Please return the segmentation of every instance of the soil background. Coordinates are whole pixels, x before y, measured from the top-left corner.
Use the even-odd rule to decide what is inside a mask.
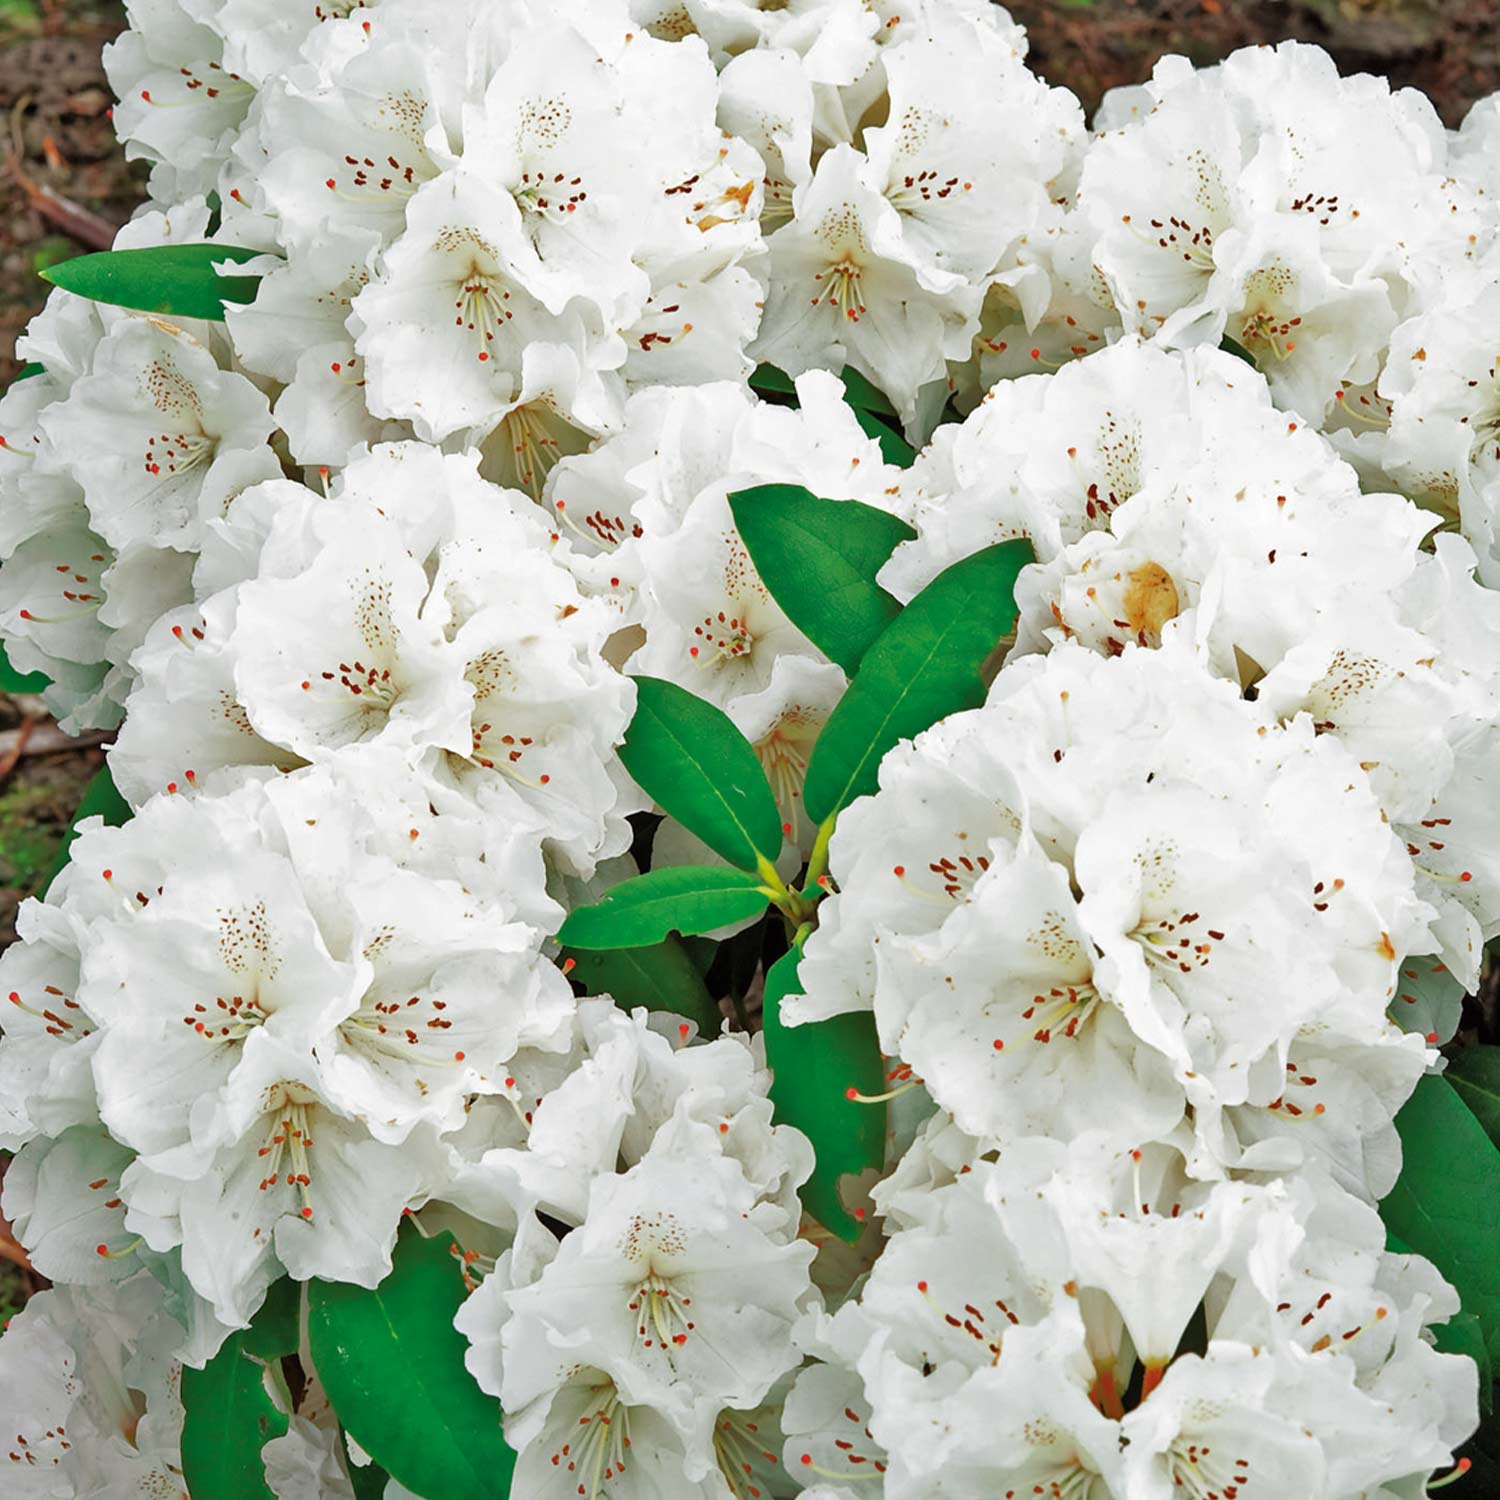
[[[1107,88],[1146,80],[1159,56],[1176,51],[1201,64],[1214,62],[1240,46],[1296,38],[1326,46],[1345,72],[1370,71],[1426,91],[1447,125],[1457,126],[1475,99],[1500,89],[1500,0],[1067,0],[1017,0],[1007,8],[1029,30],[1031,65],[1049,81],[1073,89],[1090,115]],[[145,167],[127,163],[114,141],[110,118],[111,97],[100,60],[101,48],[125,23],[117,0],[0,0],[0,389],[20,371],[14,341],[46,296],[38,271],[59,260],[104,247],[143,195]],[[14,916],[21,901],[44,886],[85,785],[104,760],[97,742],[77,746],[59,737],[40,699],[0,695],[0,949],[15,938]],[[38,1284],[0,1218],[0,1326]],[[1466,1029],[1494,1030],[1493,973],[1480,1013],[1466,1015]]]

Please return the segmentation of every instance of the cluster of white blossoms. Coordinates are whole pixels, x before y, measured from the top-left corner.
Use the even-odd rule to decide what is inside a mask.
[[[1477,1426],[1475,1363],[1435,1346],[1460,1299],[1424,1258],[1389,1250],[1376,1207],[1402,1171],[1395,1117],[1452,1036],[1500,921],[1500,354],[1500,99],[1446,132],[1427,102],[1292,43],[1198,70],[1173,57],[1094,120],[1026,68],[1023,31],[984,0],[132,0],[129,29],[106,53],[125,149],[151,163],[150,198],[116,247],[234,247],[255,292],[212,322],[104,305],[58,289],[18,346],[39,368],[0,398],[0,639],[68,729],[114,731],[108,768],[136,815],[119,828],[89,821],[0,961],[0,1119],[5,1215],[51,1290],[34,1298],[0,1341],[0,1492],[15,1500],[185,1500],[183,1370],[202,1370],[287,1279],[378,1286],[401,1236],[454,1234],[469,1289],[456,1324],[516,1461],[516,1500],[1417,1500]],[[755,749],[782,817],[781,875],[829,856],[796,987],[780,1004],[790,1048],[830,1017],[869,1017],[893,1084],[883,1165],[839,1188],[863,1229],[851,1246],[803,1208],[815,1149],[775,1113],[763,1038],[577,993],[557,930],[639,866],[719,860],[637,786],[620,759],[640,673],[720,707]],[[1015,638],[983,704],[898,745],[822,846],[801,802],[810,753],[850,680],[773,598],[739,532],[729,496],[771,484],[881,511],[910,529],[878,576],[899,602],[996,541],[1028,539]],[[354,1500],[368,1456],[340,1430],[303,1333],[304,1390],[266,1376],[287,1428],[261,1455],[276,1500]],[[845,369],[877,388],[918,455],[845,397]]]

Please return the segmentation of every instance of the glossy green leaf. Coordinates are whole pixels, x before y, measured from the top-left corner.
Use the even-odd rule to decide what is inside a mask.
[[[243,304],[253,300],[260,284],[259,276],[219,276],[213,266],[228,261],[243,265],[263,252],[237,247],[212,244],[184,244],[103,252],[77,257],[41,271],[42,278],[66,290],[98,302],[172,316],[223,321],[225,301]]]
[[[297,1350],[300,1285],[287,1279],[274,1284],[250,1328],[233,1334],[202,1370],[183,1368],[181,1390],[185,1414],[181,1447],[184,1480],[193,1493],[223,1500],[273,1500],[265,1480],[260,1451],[266,1442],[287,1432],[290,1419],[268,1392],[267,1381],[279,1382],[278,1359]]]
[[[618,754],[627,771],[655,801],[717,853],[744,870],[756,870],[761,859],[774,861],[783,843],[782,820],[768,782],[753,747],[722,710],[669,681],[642,675],[636,678],[637,707]]]
[[[349,1455],[345,1435],[341,1432],[341,1444],[350,1481],[356,1500],[385,1500],[386,1490],[389,1478],[385,1470],[375,1463],[356,1464]]]
[[[1465,991],[1462,984],[1434,954],[1404,958],[1399,968],[1397,993],[1389,1005],[1389,1017],[1405,1031],[1420,1034],[1434,1045],[1446,1044],[1455,1034],[1459,1023]]]
[[[133,811],[116,788],[107,766],[99,768],[86,786],[47,881],[48,886],[66,864],[81,821],[100,815],[108,826],[121,826],[133,816]]]
[[[1500,1046],[1480,1044],[1465,1049],[1450,1061],[1444,1076],[1496,1145],[1500,1147]]]
[[[871,411],[883,415],[896,415],[895,407],[887,397],[864,376],[851,367],[847,367],[840,373],[845,389],[845,401],[857,410]],[[796,396],[794,379],[772,364],[761,364],[751,376],[749,383],[752,389],[760,393]]]
[[[673,866],[619,883],[597,904],[573,911],[557,934],[562,947],[593,950],[644,947],[661,941],[673,932],[688,934],[707,932],[753,916],[765,907],[771,896],[757,875],[726,867],[702,866]]]
[[[1401,1177],[1381,1205],[1381,1217],[1394,1235],[1414,1252],[1428,1257],[1458,1291],[1465,1311],[1478,1317],[1487,1345],[1493,1350],[1500,1327],[1500,1152],[1453,1086],[1441,1075],[1426,1075],[1396,1119],[1404,1150]]]
[[[839,1197],[840,1179],[883,1165],[887,1104],[865,1104],[847,1097],[850,1087],[869,1097],[885,1091],[883,1063],[871,1014],[850,1014],[790,1028],[782,1024],[779,1005],[784,996],[798,993],[799,946],[794,946],[771,968],[766,978],[763,1024],[767,1063],[773,1075],[770,1092],[776,1122],[793,1125],[811,1140],[817,1161],[813,1174],[800,1191],[804,1207],[815,1219],[850,1243],[857,1239],[864,1228]]]
[[[1254,355],[1241,344],[1226,334],[1221,341],[1220,347],[1222,351],[1228,353],[1245,362],[1253,368],[1258,368],[1258,363]]]
[[[50,679],[42,672],[22,673],[11,664],[3,643],[0,643],[0,691],[9,694],[39,694],[49,685]]]
[[[650,1010],[672,1012],[696,1023],[701,1035],[716,1037],[724,1019],[681,940],[670,936],[662,942],[643,947],[566,951],[564,957],[574,960],[568,977],[584,986],[590,995],[609,995],[623,1008],[642,1006]]]
[[[373,1290],[342,1283],[312,1281],[308,1288],[308,1338],[315,1367],[337,1415],[351,1438],[396,1481],[429,1500],[506,1500],[515,1456],[503,1440],[498,1403],[481,1391],[464,1365],[466,1342],[452,1324],[464,1296],[464,1285],[450,1234],[427,1239],[409,1231],[399,1240],[391,1273]]]
[[[949,567],[913,599],[865,654],[853,681],[818,738],[805,779],[804,803],[810,817],[821,824],[857,797],[876,791],[879,761],[891,748],[948,715],[980,705],[986,696],[980,668],[1017,618],[1013,589],[1020,570],[1034,558],[1029,542],[1011,541],[983,550]]]
[[[787,616],[822,650],[852,676],[867,650],[901,613],[900,604],[875,582],[876,575],[898,544],[915,536],[911,528],[897,518],[859,502],[822,499],[797,485],[769,483],[738,492],[729,497],[736,524],[761,578]]]
[[[845,400],[857,410],[873,412],[884,416],[896,416],[896,409],[890,399],[866,377],[851,366],[846,366],[840,375],[845,387]]]
[[[43,364],[33,362],[27,362],[18,372],[11,383],[11,384],[46,373]]]
[[[917,452],[902,435],[871,411],[856,408],[854,414],[862,430],[879,443],[885,462],[908,469],[916,460]]]

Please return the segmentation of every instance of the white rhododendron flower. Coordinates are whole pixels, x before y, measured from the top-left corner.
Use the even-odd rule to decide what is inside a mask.
[[[1185,646],[1106,660],[1073,646],[1015,664],[998,682],[987,708],[951,719],[887,762],[880,793],[834,835],[831,871],[840,888],[807,946],[798,1020],[873,1007],[884,1049],[910,1066],[966,1132],[1000,1139],[1077,1133],[1105,1089],[1128,1139],[1145,1142],[1173,1129],[1187,1109],[1199,1128],[1223,1110],[1281,1111],[1304,1150],[1318,1151],[1329,1105],[1288,1098],[1288,1051],[1301,1036],[1359,1045],[1397,1042],[1387,1013],[1400,956],[1431,950],[1432,909],[1417,899],[1411,864],[1350,757],[1301,718],[1280,727],[1204,673]],[[1236,1163],[1217,1131],[1200,1137],[1198,1171]],[[1405,1037],[1410,1089],[1426,1062],[1419,1037]],[[1213,781],[1200,781],[1204,744],[1214,744]],[[881,803],[898,800],[921,819],[894,819]],[[1222,789],[1234,745],[1233,797]]]
[[[66,733],[92,733],[107,758],[57,872],[22,903],[0,965],[0,1253],[37,1284],[0,1339],[0,1494],[20,1500],[499,1500],[1419,1500],[1468,1469],[1495,1340],[1490,992],[1500,928],[1500,291],[1500,102],[1486,98],[1451,132],[1425,99],[1292,41],[1201,67],[1171,55],[1093,114],[1026,64],[1026,32],[991,0],[134,0],[107,55],[116,129],[149,194],[104,261],[70,263],[16,348],[29,369],[0,396],[0,640]]]

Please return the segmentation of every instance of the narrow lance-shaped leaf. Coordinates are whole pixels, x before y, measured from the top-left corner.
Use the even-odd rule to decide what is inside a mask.
[[[772,894],[754,874],[729,868],[685,865],[656,870],[614,886],[599,903],[573,911],[556,936],[563,947],[594,950],[641,947],[660,942],[673,932],[688,934],[708,932],[755,915],[766,906]]]
[[[821,824],[857,797],[876,791],[879,762],[890,749],[948,715],[981,705],[986,693],[980,670],[998,641],[1013,627],[1017,612],[1013,591],[1019,571],[1034,558],[1029,542],[1011,541],[983,550],[949,567],[921,592],[868,650],[851,685],[818,738],[805,780],[804,803],[809,816]]]
[[[288,1431],[289,1417],[272,1398],[266,1382],[280,1380],[274,1364],[298,1347],[299,1283],[286,1280],[274,1284],[250,1328],[232,1334],[203,1370],[183,1369],[181,1391],[185,1414],[181,1446],[184,1479],[192,1493],[222,1500],[274,1500],[264,1478],[261,1451],[266,1443]]]
[[[767,1064],[774,1075],[770,1091],[776,1121],[798,1127],[811,1141],[816,1157],[815,1172],[800,1191],[805,1208],[816,1220],[851,1243],[862,1233],[861,1221],[847,1209],[839,1191],[841,1178],[883,1165],[887,1106],[850,1097],[850,1090],[868,1098],[884,1092],[883,1064],[872,1015],[865,1013],[843,1015],[793,1028],[782,1024],[779,1005],[785,995],[799,993],[798,970],[802,948],[797,944],[774,965],[766,977],[763,1022]]]
[[[761,578],[785,614],[826,654],[852,676],[869,648],[901,613],[901,605],[875,582],[877,574],[898,544],[915,536],[915,532],[896,517],[859,502],[825,500],[796,485],[768,483],[729,496],[736,525]]]
[[[1458,1291],[1465,1310],[1478,1317],[1489,1350],[1495,1351],[1500,1330],[1500,1151],[1468,1108],[1453,1085],[1437,1074],[1423,1077],[1396,1119],[1403,1146],[1403,1167],[1397,1183],[1381,1204],[1381,1216],[1390,1231],[1413,1251],[1429,1258]]]
[[[722,710],[669,681],[643,675],[637,678],[637,707],[618,754],[627,771],[657,803],[723,857],[744,870],[756,870],[779,855],[783,839],[782,822],[769,784],[752,746]]]
[[[427,1239],[409,1232],[398,1243],[392,1271],[376,1289],[314,1280],[308,1288],[308,1338],[316,1371],[341,1422],[351,1438],[397,1482],[428,1500],[505,1500],[515,1459],[503,1438],[499,1405],[481,1391],[464,1365],[466,1343],[452,1323],[465,1294],[451,1234]]]
[[[641,947],[567,951],[564,957],[573,961],[567,971],[571,979],[583,985],[590,995],[609,995],[624,1008],[642,1006],[653,1011],[667,1011],[695,1022],[702,1035],[717,1036],[723,1019],[698,970],[679,939],[669,937],[659,943]]]
[[[73,258],[40,273],[45,280],[76,295],[103,303],[172,316],[223,321],[225,301],[243,304],[253,301],[261,280],[258,276],[219,275],[213,267],[223,262],[246,263],[263,253],[240,247],[211,244],[184,244],[102,252]]]

